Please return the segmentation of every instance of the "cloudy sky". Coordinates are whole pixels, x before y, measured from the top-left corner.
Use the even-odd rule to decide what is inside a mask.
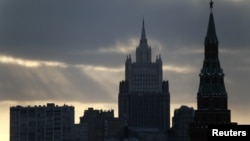
[[[91,106],[97,109],[114,109],[117,117],[117,103],[119,82],[124,79],[124,62],[129,53],[135,61],[135,50],[139,43],[143,16],[144,18],[148,42],[152,49],[153,62],[156,55],[161,54],[164,66],[163,70],[164,80],[169,80],[171,99],[171,116],[174,109],[184,105],[196,108],[196,98],[199,82],[199,74],[204,58],[204,40],[207,28],[209,13],[209,0],[106,0],[10,0],[0,0],[0,108],[1,112],[0,123],[0,141],[9,141],[9,107],[19,105],[44,105],[48,102],[53,102],[59,105],[65,104],[75,106],[75,118],[77,123],[84,110]],[[242,124],[250,124],[250,86],[250,52],[249,48],[250,42],[250,20],[249,15],[250,0],[214,0],[214,16],[219,44],[219,58],[225,74],[225,83],[229,98],[229,109],[231,109],[232,121]]]

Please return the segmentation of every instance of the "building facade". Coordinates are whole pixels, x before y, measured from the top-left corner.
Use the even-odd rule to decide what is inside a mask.
[[[228,108],[228,97],[224,83],[224,74],[223,70],[220,65],[218,49],[218,44],[219,44],[216,32],[213,13],[212,9],[213,7],[213,1],[211,0],[210,5],[210,13],[208,25],[207,34],[205,38],[205,55],[202,68],[199,75],[200,77],[200,82],[198,91],[197,96],[197,109],[195,112],[195,117],[194,122],[190,124],[190,136],[191,141],[207,141],[207,131],[208,125],[213,124],[221,124],[228,125],[236,123],[231,123],[231,112]]]
[[[123,128],[123,121],[118,118],[115,118],[114,115],[114,110],[109,110],[105,111],[101,110],[97,110],[93,108],[88,108],[88,109],[84,111],[84,114],[81,118],[80,116],[80,121],[79,126],[83,126],[86,125],[88,131],[87,138],[85,136],[85,139],[81,139],[80,141],[106,141],[112,137],[116,136]]]
[[[77,124],[75,124],[74,127],[74,132],[73,130],[74,134],[73,132],[74,138],[73,136],[73,141],[88,141],[88,125],[86,122],[85,124],[83,123],[79,124],[81,123]]]
[[[124,119],[127,123],[129,128],[140,129],[144,130],[146,129],[154,131],[165,131],[170,128],[170,97],[168,81],[163,80],[162,68],[162,64],[161,55],[157,56],[155,62],[152,62],[151,55],[151,47],[148,45],[145,31],[144,20],[143,21],[142,28],[141,37],[139,45],[136,49],[136,62],[132,61],[131,55],[127,56],[125,64],[125,80],[121,81],[119,87],[118,105],[119,113],[119,118]]]
[[[174,111],[174,115],[172,119],[172,129],[174,133],[174,141],[190,141],[189,134],[189,125],[194,119],[194,114],[195,112],[193,108],[191,107],[186,106],[182,105],[179,109],[175,109]]]
[[[63,106],[56,106],[56,105],[52,103],[48,103],[47,106],[43,106],[25,107],[20,106],[10,107],[10,141],[72,141],[72,134],[74,123],[74,107],[65,105]]]

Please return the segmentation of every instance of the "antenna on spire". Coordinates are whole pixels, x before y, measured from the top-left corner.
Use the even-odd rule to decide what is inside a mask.
[[[214,2],[212,1],[214,0],[210,0],[210,11],[212,12]]]

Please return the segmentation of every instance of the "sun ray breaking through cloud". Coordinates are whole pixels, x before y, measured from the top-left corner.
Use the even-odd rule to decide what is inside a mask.
[[[45,66],[60,67],[64,68],[68,66],[65,64],[60,62],[44,61],[31,60],[18,58],[6,55],[0,54],[0,63],[11,64],[18,65],[26,67],[36,67]]]

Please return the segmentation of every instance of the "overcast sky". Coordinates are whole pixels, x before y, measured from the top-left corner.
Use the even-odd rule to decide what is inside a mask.
[[[8,141],[9,135],[9,106],[39,104],[44,105],[48,102],[54,102],[58,104],[64,103],[75,106],[80,113],[76,113],[78,118],[89,105],[95,108],[113,108],[117,114],[117,105],[119,82],[124,80],[124,62],[129,53],[135,61],[135,50],[139,43],[143,16],[145,20],[146,35],[152,50],[152,60],[155,61],[156,55],[160,54],[163,62],[163,80],[169,80],[172,111],[182,105],[193,106],[196,110],[196,99],[199,83],[199,75],[204,57],[204,43],[209,17],[209,0],[107,0],[0,0],[0,92],[1,118],[0,137],[1,141]],[[213,10],[219,44],[219,59],[225,74],[225,84],[229,99],[229,109],[231,109],[232,121],[244,124],[250,123],[250,86],[250,52],[249,48],[250,42],[250,20],[249,16],[250,10],[250,0],[214,0],[214,6]]]

